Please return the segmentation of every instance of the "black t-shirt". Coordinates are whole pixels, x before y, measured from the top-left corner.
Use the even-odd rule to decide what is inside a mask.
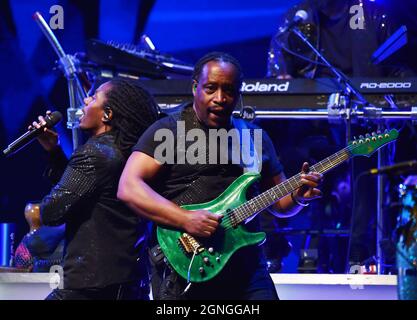
[[[156,141],[155,136],[156,132],[161,129],[165,129],[165,133],[172,132],[174,139],[172,150],[175,155],[174,159],[176,163],[166,164],[163,167],[163,172],[160,177],[151,182],[151,186],[164,197],[181,205],[186,204],[200,203],[210,201],[218,196],[238,177],[244,173],[244,168],[243,157],[240,165],[232,161],[231,155],[227,164],[179,164],[181,157],[177,149],[179,139],[176,138],[178,133],[177,120],[182,120],[182,117],[191,117],[190,121],[186,122],[186,131],[196,128],[201,129],[208,135],[208,129],[201,125],[197,120],[194,112],[190,104],[184,110],[181,116],[177,115],[170,115],[156,122],[143,134],[132,151],[142,152],[158,160],[158,156],[154,155],[159,145],[167,140],[160,141]],[[250,123],[247,123],[247,128],[252,130],[257,129],[262,131],[262,153],[258,156],[262,158],[261,175],[265,177],[271,177],[282,173],[282,166],[279,161],[273,144],[266,132]],[[186,196],[190,193],[189,188],[192,188],[192,196]],[[194,142],[187,142],[185,146],[190,146]],[[229,142],[229,156],[232,152],[230,149],[231,144]],[[217,145],[217,150],[223,146]],[[206,161],[209,155],[204,155]],[[253,190],[252,193],[257,191]]]
[[[180,205],[206,202],[216,198],[238,177],[244,173],[243,165],[235,164],[230,161],[226,164],[196,164],[192,165],[175,163],[164,165],[162,174],[151,182],[152,188],[166,198]],[[251,278],[261,270],[266,274],[266,266],[260,246],[249,246],[239,250],[233,256],[217,280],[209,282],[214,287],[210,290],[215,292],[217,287],[224,289],[224,284],[226,280],[230,283],[238,283],[243,287],[250,286],[255,287],[264,285],[262,281],[253,284]],[[201,125],[196,118],[192,105],[188,105],[178,114],[168,116],[154,123],[141,137],[132,151],[142,152],[158,160],[155,152],[162,141],[156,141],[155,134],[165,129],[165,133],[172,132],[173,136],[177,138],[177,133],[183,129],[177,130],[177,120],[185,120],[186,128],[185,132],[198,128],[207,133],[208,129]],[[272,177],[281,173],[282,168],[270,139],[266,133],[262,130],[262,166],[261,174],[266,177]],[[254,218],[244,226],[250,231],[259,231],[260,227],[259,218]],[[178,141],[184,133],[179,132],[179,138],[171,142],[175,155],[175,159],[182,159],[177,151]],[[259,184],[254,184],[248,191],[247,199],[259,192]],[[154,231],[151,243],[156,244],[156,237]],[[238,292],[242,290],[230,285],[229,291],[232,287]],[[248,124],[248,128],[255,128],[252,124]],[[185,146],[190,146],[194,142],[190,142]],[[205,160],[209,156],[206,151]],[[216,144],[217,148],[223,147]]]

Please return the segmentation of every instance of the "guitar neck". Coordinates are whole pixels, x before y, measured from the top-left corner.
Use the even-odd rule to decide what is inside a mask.
[[[262,193],[250,200],[246,202],[234,210],[235,217],[234,221],[238,224],[253,216],[272,205],[280,199],[302,186],[300,182],[302,173],[299,173],[281,183]],[[310,167],[311,172],[325,173],[339,165],[353,156],[348,150],[348,148],[345,148],[328,157],[316,164]]]

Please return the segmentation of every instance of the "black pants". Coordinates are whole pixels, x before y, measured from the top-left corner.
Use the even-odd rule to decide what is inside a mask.
[[[208,299],[215,300],[277,300],[278,296],[276,292],[274,284],[267,270],[265,261],[258,248],[253,248],[249,247],[240,250],[231,259],[220,274],[210,281],[201,283],[193,283],[185,294],[184,291],[187,286],[186,280],[181,277],[164,262],[160,266],[152,265],[152,276],[151,280],[153,296],[154,300],[204,300]]]
[[[122,284],[112,285],[104,288],[90,289],[56,289],[51,292],[46,298],[46,300],[149,300],[149,287],[140,284],[135,282],[136,283]]]

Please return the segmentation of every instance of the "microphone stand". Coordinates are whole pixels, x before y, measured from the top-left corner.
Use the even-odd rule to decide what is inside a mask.
[[[297,27],[294,27],[289,30],[296,35],[317,55],[336,77],[337,81],[343,86],[345,95],[347,96],[347,100],[343,110],[339,110],[339,116],[343,116],[345,118],[346,126],[346,140],[350,141],[352,119],[356,114],[356,108],[353,108],[352,97],[356,97],[360,102],[363,107],[364,115],[370,118],[379,119],[381,116],[381,109],[370,104],[361,93],[357,90],[348,77],[332,65],[311,43],[307,38]],[[377,185],[377,219],[376,242],[376,260],[377,274],[383,274],[383,263],[384,259],[380,244],[383,236],[383,187],[383,179],[382,175],[379,175]],[[351,190],[354,191],[354,170],[353,159],[350,160]],[[378,149],[378,168],[382,166],[382,151]],[[352,207],[352,216],[355,208]],[[377,129],[381,129],[379,125]],[[341,106],[335,106],[339,108]]]
[[[66,54],[49,26],[39,12],[35,12],[33,17],[55,51],[59,58],[59,62],[61,69],[62,69],[67,80],[70,106],[67,110],[67,128],[72,130],[73,149],[75,150],[78,146],[79,142],[79,123],[77,113],[80,111],[83,104],[83,100],[87,95],[76,73],[76,59],[72,56]]]

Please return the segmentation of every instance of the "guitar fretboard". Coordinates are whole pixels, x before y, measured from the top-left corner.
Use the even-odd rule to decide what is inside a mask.
[[[244,221],[272,205],[280,199],[289,194],[300,187],[301,187],[301,173],[299,173],[255,197],[233,210],[232,217],[233,224],[236,225]],[[349,151],[347,147],[330,156],[310,167],[310,172],[317,172],[322,174],[334,168],[352,157],[351,153]]]

